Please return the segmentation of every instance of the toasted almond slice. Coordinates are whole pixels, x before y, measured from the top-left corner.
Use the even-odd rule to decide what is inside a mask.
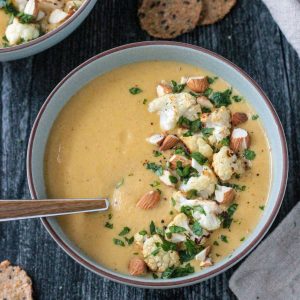
[[[208,267],[213,265],[212,259],[211,258],[207,258],[206,260],[200,263],[200,267]]]
[[[165,185],[173,187],[175,186],[175,183],[172,183],[170,179],[170,176],[173,176],[170,171],[166,170],[164,170],[163,173],[163,175],[159,177],[159,178]]]
[[[51,24],[57,24],[62,22],[68,18],[69,16],[69,14],[60,9],[56,9],[52,11],[49,17],[48,22]]]
[[[159,151],[165,151],[173,148],[180,140],[177,136],[173,135],[168,135],[163,141],[159,149],[161,150]]]
[[[38,5],[38,1],[36,0],[29,0],[26,5],[24,9],[24,13],[32,16],[36,18],[38,14],[39,9]]]
[[[161,83],[157,85],[156,89],[158,97],[164,96],[164,95],[172,93],[172,89],[171,86],[164,82],[161,82]]]
[[[151,136],[146,139],[146,141],[153,145],[157,145],[160,146],[165,138],[165,135],[161,134],[155,134]]]
[[[241,128],[237,128],[233,129],[230,140],[230,148],[235,152],[241,151],[241,152],[250,147],[250,142],[251,144],[250,137],[250,136],[246,130]]]
[[[137,276],[142,275],[146,273],[146,265],[143,259],[142,259],[138,257],[132,257],[130,261],[128,267],[129,273],[133,276]]]
[[[150,191],[141,197],[139,201],[138,201],[136,206],[142,209],[146,209],[145,210],[154,208],[158,203],[160,200],[160,195],[159,191]]]
[[[177,165],[177,162],[181,162],[183,166],[186,166],[191,164],[191,161],[185,157],[181,155],[174,154],[169,160],[170,165],[171,169],[176,169]]]
[[[233,126],[236,126],[240,124],[245,123],[248,119],[248,118],[247,114],[241,112],[237,112],[233,114],[231,120]]]
[[[200,252],[195,256],[195,259],[198,261],[203,262],[207,259],[209,254],[211,250],[211,246],[208,246]]]
[[[185,76],[181,77],[180,84],[186,84],[189,78],[187,77],[183,77]]]
[[[199,93],[203,92],[209,87],[209,83],[206,76],[204,78],[204,76],[202,77],[190,77],[187,81],[187,86],[193,91]]]
[[[206,96],[201,96],[196,99],[196,100],[198,104],[200,104],[201,107],[206,107],[204,108],[212,109],[214,107],[212,103],[210,101]]]
[[[215,200],[221,204],[229,204],[233,200],[235,196],[235,192],[233,188],[224,186],[216,185],[215,196]]]

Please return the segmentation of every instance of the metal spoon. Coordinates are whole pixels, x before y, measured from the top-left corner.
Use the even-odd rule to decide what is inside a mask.
[[[79,213],[86,212],[91,212],[106,211],[109,207],[109,203],[108,199],[103,198],[101,199],[55,199],[33,200],[0,200],[0,221],[10,221],[14,220],[34,218],[54,216]]]

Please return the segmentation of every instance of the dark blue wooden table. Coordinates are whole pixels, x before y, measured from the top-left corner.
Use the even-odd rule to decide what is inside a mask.
[[[0,130],[0,195],[1,199],[30,198],[26,177],[26,149],[31,127],[38,112],[48,94],[67,73],[82,62],[100,52],[127,43],[152,39],[139,28],[136,15],[137,1],[129,0],[99,0],[91,14],[81,26],[67,39],[51,49],[33,57],[14,62],[0,64],[0,113],[1,117]],[[242,68],[260,84],[275,106],[285,129],[289,150],[290,168],[287,192],[281,209],[272,229],[280,222],[298,201],[300,192],[300,62],[296,53],[287,42],[266,8],[260,0],[239,0],[232,13],[221,22],[212,26],[199,28],[175,40],[202,46],[218,53],[232,61]],[[33,279],[37,299],[160,299],[235,299],[228,287],[228,280],[236,267],[214,278],[190,287],[162,291],[138,289],[121,285],[99,277],[77,264],[58,247],[45,230],[39,220],[27,220],[0,224],[0,261],[7,259],[25,268]]]

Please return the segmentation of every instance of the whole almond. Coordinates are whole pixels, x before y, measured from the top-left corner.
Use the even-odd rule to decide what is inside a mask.
[[[143,274],[146,273],[146,266],[145,262],[141,258],[135,257],[133,257],[130,261],[128,267],[129,273],[134,276],[138,276]]]
[[[149,192],[148,192],[140,198],[141,199],[137,202],[136,206],[142,209],[146,209],[145,210],[154,208],[158,203],[160,200],[160,196],[161,196],[159,191],[151,191]]]
[[[209,83],[207,77],[190,77],[187,81],[187,86],[193,91],[199,93],[203,92],[209,87]]]
[[[241,112],[237,112],[233,114],[231,119],[233,127],[234,126],[236,126],[240,124],[245,123],[248,119],[247,114]]]
[[[196,99],[196,100],[198,104],[200,104],[201,107],[206,107],[204,108],[212,109],[214,107],[210,100],[205,96],[201,96]]]
[[[163,141],[163,142],[160,147],[159,150],[161,151],[165,151],[173,148],[180,140],[177,136],[173,135],[168,135]]]
[[[239,128],[235,128],[232,132],[230,139],[230,148],[235,152],[244,151],[244,150],[249,148],[251,143],[250,136],[246,130]]]

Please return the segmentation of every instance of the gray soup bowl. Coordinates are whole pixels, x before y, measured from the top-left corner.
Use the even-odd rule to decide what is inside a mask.
[[[180,278],[164,280],[130,276],[118,273],[106,268],[85,255],[64,233],[58,224],[55,218],[43,218],[42,222],[52,237],[64,251],[80,264],[97,274],[118,282],[138,287],[155,288],[167,288],[180,287],[197,283],[223,272],[235,264],[244,257],[259,243],[270,227],[276,216],[283,200],[287,179],[288,170],[287,147],[282,125],[270,101],[256,83],[240,69],[228,60],[212,52],[202,48],[186,44],[171,42],[141,42],[118,47],[95,56],[77,67],[59,83],[46,100],[39,113],[33,126],[28,146],[27,165],[28,182],[32,198],[37,199],[46,197],[44,177],[44,154],[49,133],[54,122],[63,107],[74,94],[94,78],[123,65],[146,60],[174,60],[204,68],[225,79],[230,84],[241,92],[255,109],[259,115],[269,141],[272,163],[271,188],[265,209],[261,218],[255,229],[249,236],[232,254],[213,266],[188,276]]]

